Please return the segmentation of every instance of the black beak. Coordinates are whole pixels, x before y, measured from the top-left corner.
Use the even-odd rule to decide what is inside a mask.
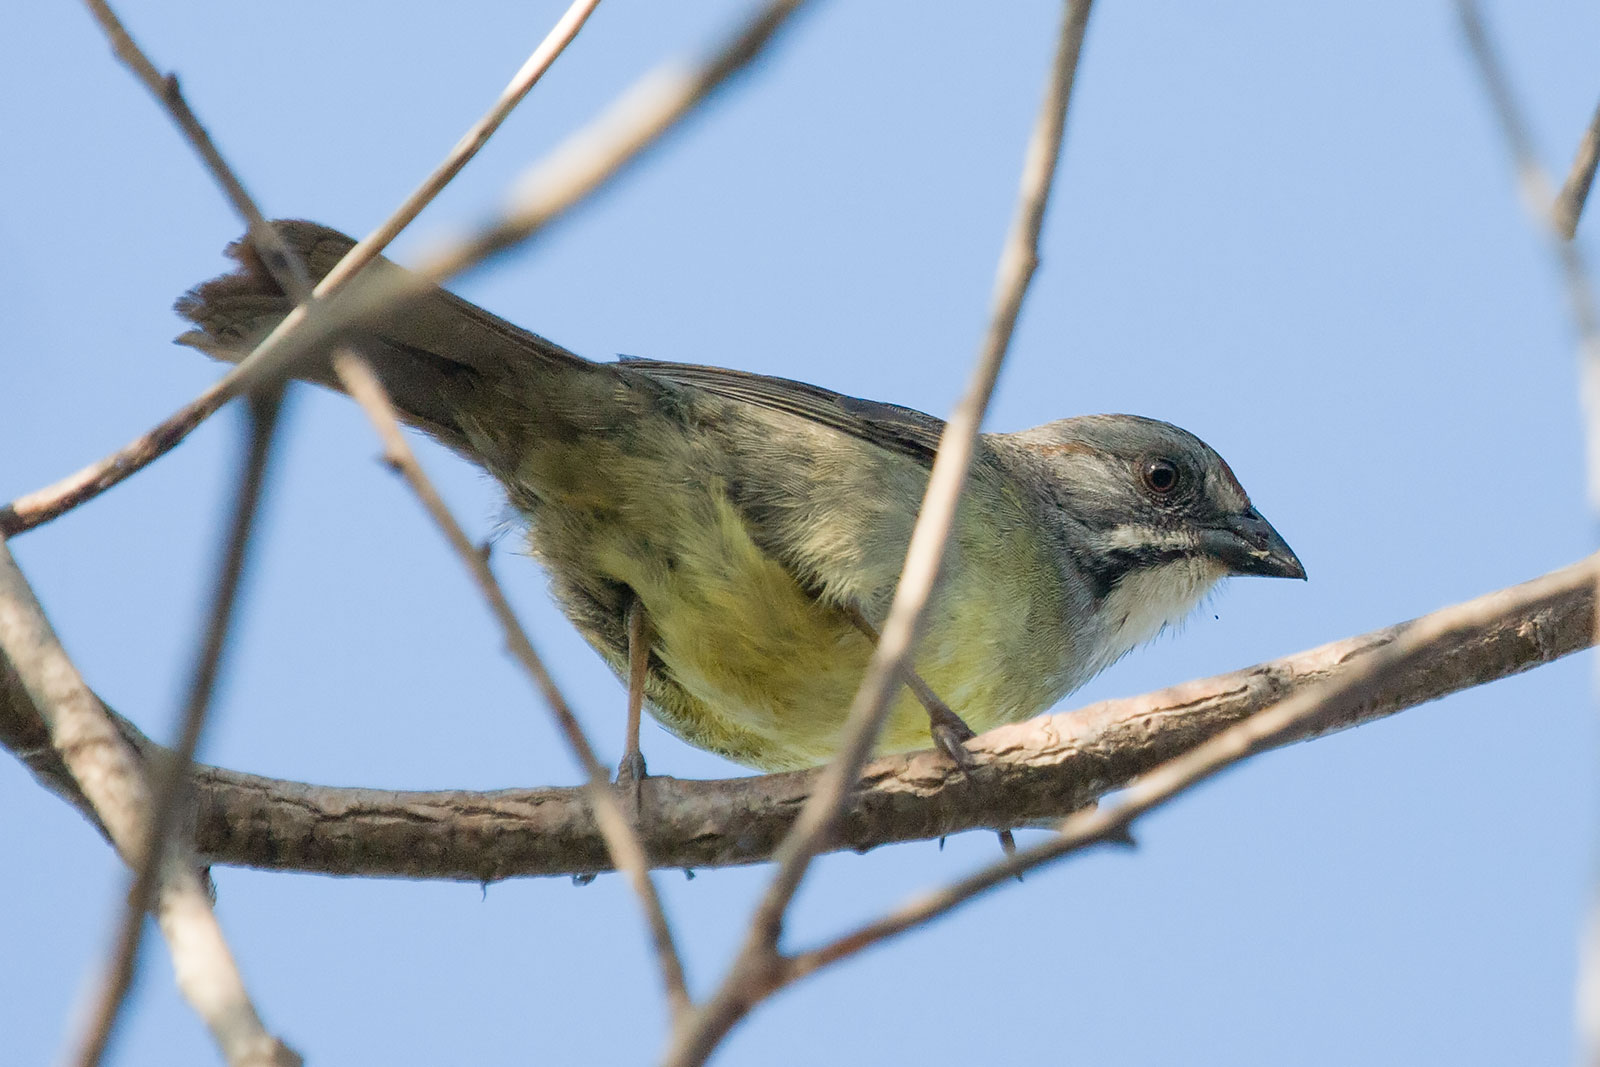
[[[1293,551],[1273,527],[1253,507],[1244,512],[1229,517],[1217,526],[1205,530],[1201,536],[1201,545],[1207,553],[1228,567],[1231,574],[1306,579],[1305,569]]]

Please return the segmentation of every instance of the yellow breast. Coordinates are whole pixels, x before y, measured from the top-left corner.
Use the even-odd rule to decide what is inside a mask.
[[[826,761],[838,748],[840,729],[873,649],[840,609],[816,598],[755,544],[735,508],[718,496],[713,521],[697,523],[692,537],[675,538],[672,567],[661,568],[622,544],[597,552],[594,562],[614,579],[631,587],[643,603],[654,631],[653,650],[671,677],[654,679],[648,691],[657,719],[688,742],[766,771],[807,767]],[[986,634],[1015,632],[1017,613],[1027,608],[984,582],[968,590],[948,590],[932,617],[915,666],[934,689],[978,731],[1037,712],[1039,695],[1017,691],[998,661],[1004,654]],[[929,747],[928,715],[908,691],[900,692],[879,745],[883,752]]]

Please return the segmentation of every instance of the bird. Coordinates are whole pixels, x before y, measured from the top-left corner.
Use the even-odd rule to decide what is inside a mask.
[[[670,732],[692,745],[763,772],[823,764],[839,749],[845,717],[890,605],[945,423],[917,410],[747,371],[637,358],[593,362],[434,286],[413,299],[362,321],[341,337],[370,362],[404,420],[484,469],[500,483],[563,613],[631,691],[624,774],[643,776],[637,725],[641,703]],[[1177,425],[1134,415],[1093,413],[979,438],[945,558],[908,671],[877,744],[880,754],[937,746],[959,761],[972,734],[1038,715],[1135,648],[1186,617],[1227,576],[1305,578],[1304,567],[1215,450]],[[294,305],[245,239],[226,248],[235,268],[188,291],[175,307],[194,327],[176,340],[220,360],[238,362]],[[355,244],[336,230],[300,219],[273,223],[317,280]],[[298,364],[295,376],[338,389],[329,361]],[[365,270],[380,276],[405,269],[380,257]]]

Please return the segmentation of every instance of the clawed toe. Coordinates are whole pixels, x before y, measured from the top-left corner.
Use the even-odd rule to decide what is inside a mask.
[[[931,725],[931,734],[935,747],[944,755],[957,765],[962,772],[969,775],[976,769],[977,762],[974,756],[966,747],[966,742],[976,736],[974,731],[958,718],[954,718],[954,722],[937,722]]]

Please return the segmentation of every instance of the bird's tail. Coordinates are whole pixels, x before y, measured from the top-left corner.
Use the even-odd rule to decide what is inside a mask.
[[[586,376],[598,366],[436,287],[427,292],[351,331],[350,339],[372,364],[404,419],[477,460],[483,444],[469,422],[489,394],[504,394],[513,383]],[[247,240],[240,239],[226,249],[238,268],[195,287],[178,300],[174,309],[195,327],[175,339],[222,361],[239,362],[292,308],[294,303],[273,278]],[[326,275],[356,242],[336,230],[303,220],[284,220],[273,223],[283,240],[305,263],[314,283]],[[308,361],[296,370],[297,377],[336,389],[340,388],[327,359]],[[404,270],[382,257],[367,267],[362,276]]]

